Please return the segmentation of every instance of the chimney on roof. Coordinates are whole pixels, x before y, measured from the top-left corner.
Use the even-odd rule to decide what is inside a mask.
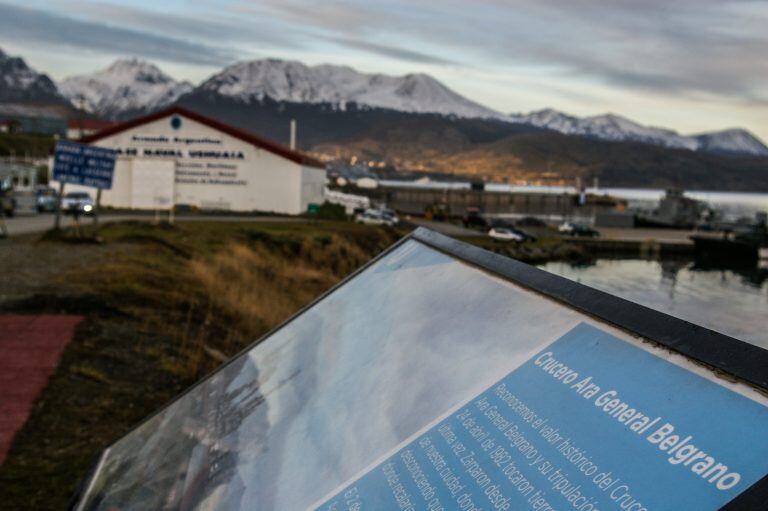
[[[290,124],[290,149],[295,151],[296,147],[296,121],[295,119],[291,119]]]

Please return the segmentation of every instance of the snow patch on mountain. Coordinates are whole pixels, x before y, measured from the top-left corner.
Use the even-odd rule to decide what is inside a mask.
[[[612,141],[632,141],[648,143],[667,147],[694,150],[698,149],[698,142],[692,137],[682,136],[671,130],[645,126],[618,115],[608,114],[582,118],[572,116],[550,109],[546,109],[525,114],[514,114],[509,117],[511,121],[548,129],[571,135],[579,135]]]
[[[501,114],[463,97],[426,74],[411,74],[400,76],[361,73],[348,66],[325,65],[309,66],[299,62],[274,59],[265,59],[234,64],[226,68],[203,83],[199,89],[248,102],[268,97],[276,101],[307,103],[332,103],[343,109],[348,103],[415,113],[433,113],[466,117],[500,118]]]
[[[714,152],[760,156],[768,156],[768,148],[758,139],[746,130],[736,129],[688,136],[682,135],[672,130],[654,127],[645,126],[618,115],[609,114],[580,118],[551,109],[546,109],[524,114],[513,114],[508,117],[510,121],[552,130],[565,134],[586,136],[608,141],[629,141],[647,143],[666,147],[699,151]]]
[[[757,156],[768,156],[768,147],[764,144],[756,137],[749,132],[743,129],[729,129],[717,132],[700,134],[695,137],[699,144],[699,149],[704,151],[722,153],[743,154]]]
[[[120,59],[106,69],[90,74],[70,77],[61,82],[60,90],[78,108],[83,100],[85,110],[106,117],[115,117],[125,112],[150,110],[160,108],[175,102],[179,97],[193,90],[193,84],[176,81],[153,64],[137,59]]]

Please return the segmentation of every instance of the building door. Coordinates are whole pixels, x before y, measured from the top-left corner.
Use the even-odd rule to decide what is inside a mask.
[[[174,206],[175,190],[175,160],[143,159],[137,158],[132,161],[132,196],[131,203],[133,209],[170,209]]]

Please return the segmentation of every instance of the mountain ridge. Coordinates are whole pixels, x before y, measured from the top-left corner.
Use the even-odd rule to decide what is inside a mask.
[[[622,116],[611,113],[579,118],[553,109],[544,109],[526,114],[513,114],[509,117],[514,121],[556,131],[564,134],[585,136],[612,141],[627,141],[642,142],[670,148],[726,154],[739,154],[757,156],[768,156],[768,148],[754,135],[742,128],[735,128],[689,135],[681,135],[673,130],[642,125]]]
[[[398,76],[362,73],[348,66],[325,64],[311,66],[295,61],[269,58],[235,63],[224,68],[194,87],[187,82],[176,82],[155,66],[142,61],[119,61],[115,63],[131,63],[135,66],[152,66],[154,76],[159,76],[167,86],[163,93],[153,96],[144,92],[132,92],[130,80],[123,80],[111,97],[103,93],[99,96],[98,87],[86,88],[85,83],[100,82],[110,68],[92,74],[64,80],[61,85],[66,97],[90,96],[91,111],[114,118],[120,118],[169,105],[186,94],[201,93],[217,95],[251,105],[259,103],[268,98],[276,101],[322,105],[344,111],[352,103],[364,108],[384,108],[410,114],[438,114],[461,117],[500,120],[547,129],[570,135],[584,136],[612,142],[631,141],[679,149],[759,156],[768,156],[768,147],[754,135],[742,128],[688,135],[682,135],[673,130],[643,125],[620,115],[609,113],[586,117],[576,117],[550,108],[523,114],[506,115],[467,99],[425,73],[415,73]],[[127,101],[128,96],[136,97],[136,101]],[[151,96],[141,103],[140,96]]]
[[[193,90],[194,86],[187,81],[176,81],[153,64],[136,58],[117,60],[106,69],[89,74],[69,77],[62,81],[59,87],[63,95],[76,106],[80,106],[81,100],[86,111],[110,118],[129,112],[139,112],[157,109],[171,104],[183,95]]]
[[[0,49],[0,101],[5,102],[38,103],[46,103],[61,104],[68,102],[60,93],[55,83],[48,75],[38,72],[27,65],[23,58],[10,56]]]
[[[272,100],[315,104],[324,103],[335,105],[342,110],[350,103],[378,108],[386,108],[409,113],[435,113],[465,117],[497,117],[501,114],[461,96],[428,75],[419,73],[400,76],[361,73],[348,66],[325,64],[309,66],[297,61],[287,61],[276,59],[260,59],[231,65],[204,81],[197,89],[245,101],[260,100],[269,96]]]
[[[478,145],[490,151],[521,150],[518,144],[488,145],[513,133],[536,132],[536,141],[555,139],[558,134],[610,143],[637,143],[654,147],[694,153],[715,154],[732,158],[759,158],[768,156],[768,148],[752,134],[741,128],[683,136],[672,130],[645,126],[613,113],[581,118],[550,109],[521,114],[505,115],[468,100],[428,75],[418,73],[399,76],[361,73],[350,67],[325,64],[308,66],[300,62],[270,59],[242,62],[227,66],[198,85],[176,80],[151,63],[137,59],[120,59],[108,67],[94,73],[67,78],[60,83],[64,96],[49,86],[54,83],[46,76],[29,69],[21,58],[7,56],[0,51],[0,66],[4,61],[14,71],[12,79],[3,76],[5,82],[13,81],[16,91],[37,80],[44,85],[41,97],[66,104],[65,95],[78,105],[84,97],[86,110],[120,121],[174,104],[183,104],[232,124],[269,136],[281,137],[269,123],[285,124],[287,112],[297,112],[301,135],[316,145],[325,147],[358,142],[360,138],[384,136],[376,122],[385,122],[388,132],[406,134],[397,142],[408,147],[411,139],[424,141],[418,154],[440,156],[427,144],[437,144],[447,153],[454,153],[443,142],[411,128],[419,125],[423,130],[436,129],[468,152]],[[472,126],[463,136],[455,137],[450,125]],[[587,144],[591,150],[613,155],[614,147],[597,151],[597,145]],[[545,162],[543,172],[550,172],[554,165]],[[0,98],[3,93],[3,83],[0,79]]]
[[[350,104],[344,112],[326,104],[278,102],[267,97],[248,108],[234,98],[198,91],[182,97],[177,104],[207,116],[222,119],[234,126],[285,144],[289,142],[290,120],[296,120],[298,128],[297,147],[321,159],[356,160],[376,166],[384,165],[405,171],[428,171],[474,177],[499,182],[573,184],[577,179],[586,184],[597,178],[602,186],[633,187],[680,187],[699,190],[768,191],[768,157],[729,156],[664,147],[629,141],[611,143],[588,137],[566,135],[550,130],[496,120],[450,117],[437,114],[410,115],[387,109],[365,108]]]

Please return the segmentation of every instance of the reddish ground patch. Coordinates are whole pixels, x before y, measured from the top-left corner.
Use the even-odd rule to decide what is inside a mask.
[[[57,364],[62,351],[73,335],[76,327],[83,318],[79,316],[63,315],[0,315],[0,465],[4,460],[14,436],[26,421],[36,397],[46,384]]]

